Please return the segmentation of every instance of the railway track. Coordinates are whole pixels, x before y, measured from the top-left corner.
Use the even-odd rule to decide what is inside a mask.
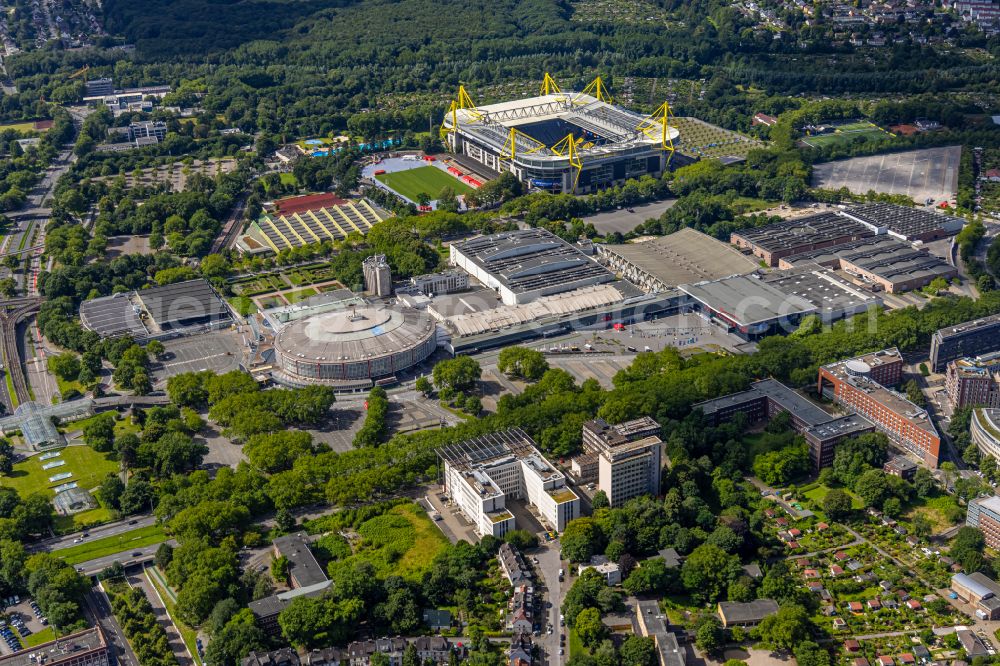
[[[233,245],[243,226],[243,215],[247,204],[248,194],[243,193],[237,201],[231,214],[220,234],[213,243],[210,252],[215,254]]]
[[[42,299],[34,298],[20,298],[0,302],[0,333],[6,370],[9,373],[15,396],[8,396],[8,407],[13,409],[15,398],[18,405],[31,400],[18,345],[17,327],[23,319],[38,311]]]

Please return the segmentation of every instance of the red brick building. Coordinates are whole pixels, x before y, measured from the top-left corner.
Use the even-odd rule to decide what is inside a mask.
[[[821,394],[862,415],[874,424],[877,430],[884,433],[899,447],[919,457],[930,467],[937,468],[940,452],[940,436],[925,410],[917,406],[898,393],[887,388],[899,384],[902,374],[903,360],[897,349],[893,348],[824,366],[819,369],[818,389]]]

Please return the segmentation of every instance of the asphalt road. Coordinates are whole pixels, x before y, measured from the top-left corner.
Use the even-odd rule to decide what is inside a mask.
[[[195,663],[184,642],[178,629],[170,617],[160,597],[148,579],[145,570],[136,568],[126,575],[127,581],[132,587],[142,590],[152,606],[157,623],[163,628],[166,634],[171,651],[180,666],[191,666]]]
[[[155,544],[147,546],[140,547],[90,560],[76,565],[77,571],[88,576],[96,575],[116,562],[121,562],[124,566],[128,566],[152,561],[158,548],[162,544]],[[165,542],[175,547],[179,544],[175,540],[171,539]]]
[[[87,531],[89,541],[118,535],[144,527],[156,524],[156,517],[151,515],[138,516],[92,528]],[[39,552],[44,551],[49,552],[66,548],[76,545],[75,539],[80,538],[80,532],[48,539],[27,545],[26,549],[30,552]]]
[[[111,610],[108,598],[100,588],[94,587],[86,596],[86,612],[90,617],[92,624],[99,624],[114,653],[117,666],[139,666],[139,661],[124,635]]]

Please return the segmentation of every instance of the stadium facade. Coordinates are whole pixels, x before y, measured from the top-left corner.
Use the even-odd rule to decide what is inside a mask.
[[[444,119],[441,133],[452,153],[470,158],[496,172],[511,172],[528,187],[552,192],[587,193],[624,183],[628,179],[645,175],[660,176],[666,168],[681,133],[669,125],[670,109],[666,103],[651,116],[644,116],[614,105],[599,77],[581,92],[562,91],[547,74],[540,95],[477,107],[462,87]]]

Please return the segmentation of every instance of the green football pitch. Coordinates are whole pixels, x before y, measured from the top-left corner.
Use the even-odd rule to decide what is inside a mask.
[[[412,201],[416,202],[421,192],[426,194],[435,201],[443,188],[451,187],[458,196],[470,193],[473,189],[456,178],[434,166],[423,166],[417,168],[404,171],[376,175],[375,178],[399,194]]]

